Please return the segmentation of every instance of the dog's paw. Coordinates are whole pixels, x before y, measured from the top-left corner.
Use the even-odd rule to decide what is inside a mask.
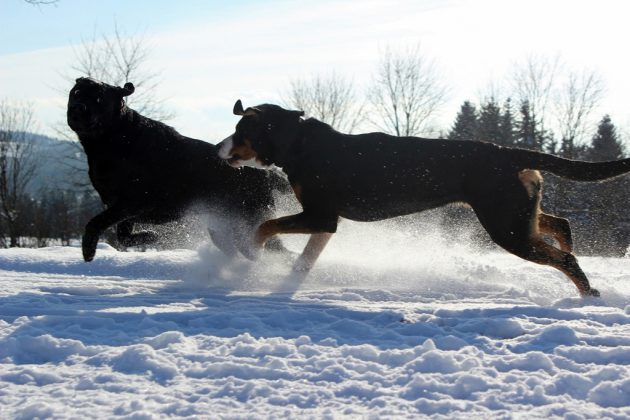
[[[600,297],[600,293],[597,289],[591,288],[589,290],[582,293],[582,297]]]
[[[98,240],[98,236],[88,235],[84,235],[82,239],[82,251],[83,257],[85,262],[89,262],[93,260],[95,256]]]

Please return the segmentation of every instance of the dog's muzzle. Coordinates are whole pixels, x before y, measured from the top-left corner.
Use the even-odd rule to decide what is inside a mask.
[[[81,103],[74,103],[76,104],[72,104],[69,108],[69,112],[73,115],[85,115],[87,112],[87,107],[85,104]]]
[[[245,166],[252,167],[260,169],[267,169],[268,167],[259,163],[255,157],[250,159],[244,160],[242,156],[233,153],[233,136],[229,136],[217,145],[219,147],[218,156],[222,159],[226,160],[230,166],[237,168]]]
[[[68,117],[71,122],[85,122],[88,118],[88,109],[86,105],[82,103],[74,103],[68,107]]]
[[[239,167],[243,166],[241,158],[237,155],[233,155],[232,151],[233,147],[233,137],[229,136],[221,142],[219,143],[218,148],[219,146],[218,156],[222,159],[226,160],[228,164],[234,167]]]
[[[232,136],[229,136],[222,141],[218,144],[219,148],[218,155],[221,158],[225,160],[229,160],[231,157],[231,153],[233,145],[233,141]]]

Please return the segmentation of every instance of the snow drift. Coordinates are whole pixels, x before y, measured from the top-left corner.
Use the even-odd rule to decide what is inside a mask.
[[[308,278],[290,273],[290,262],[267,256],[256,264],[240,259],[229,261],[212,247],[200,251],[120,252],[101,244],[95,262],[83,264],[79,247],[0,250],[0,413],[3,418],[60,418],[95,417],[162,418],[166,417],[227,418],[278,416],[311,417],[499,417],[630,418],[630,259],[580,258],[581,264],[603,298],[580,299],[572,283],[556,270],[524,261],[500,251],[482,253],[462,245],[446,244],[423,226],[395,227],[392,223],[360,224],[344,222]],[[297,252],[305,239],[296,236],[287,242]]]

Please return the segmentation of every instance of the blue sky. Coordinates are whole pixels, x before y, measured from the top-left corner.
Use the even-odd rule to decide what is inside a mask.
[[[68,81],[59,75],[67,73],[73,61],[77,44],[98,34],[112,32],[115,22],[126,33],[142,33],[152,51],[148,66],[159,71],[161,81],[156,93],[176,115],[169,123],[185,134],[214,141],[222,139],[233,130],[235,120],[230,111],[235,100],[240,98],[247,105],[265,102],[281,102],[291,79],[335,72],[352,80],[358,90],[364,90],[373,76],[380,52],[387,46],[398,47],[420,44],[423,51],[437,63],[443,82],[450,87],[449,101],[436,120],[436,126],[447,130],[463,100],[479,100],[490,84],[502,86],[515,63],[532,54],[550,57],[559,53],[567,67],[573,70],[588,69],[598,71],[607,85],[606,97],[594,115],[595,121],[607,112],[624,131],[630,129],[629,84],[630,61],[626,53],[630,30],[630,3],[614,0],[346,0],[287,1],[117,0],[102,1],[60,0],[55,6],[33,7],[19,0],[0,0],[0,98],[32,103],[35,108],[39,131],[51,134],[53,125],[63,121]]]
[[[179,1],[169,0],[109,0],[103,1],[81,0],[59,0],[55,5],[41,6],[32,6],[21,0],[1,0],[0,5],[0,39],[6,40],[0,44],[0,55],[62,46],[74,43],[83,38],[90,37],[97,27],[100,33],[111,30],[114,22],[132,32],[155,33],[183,26],[222,19],[236,19],[238,12],[259,2],[248,0],[241,0],[237,2],[192,0]],[[268,4],[281,5],[281,1],[269,1]]]

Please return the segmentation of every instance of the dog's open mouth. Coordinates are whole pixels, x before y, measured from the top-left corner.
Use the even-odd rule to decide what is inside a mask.
[[[243,157],[239,155],[234,155],[226,160],[230,166],[237,168],[244,167],[251,167],[259,169],[267,169],[270,167],[264,164],[255,157],[252,157],[248,159],[243,159]]]
[[[242,159],[241,158],[239,155],[235,155],[230,157],[227,159],[228,164],[229,164],[234,167],[238,167],[241,166]]]

